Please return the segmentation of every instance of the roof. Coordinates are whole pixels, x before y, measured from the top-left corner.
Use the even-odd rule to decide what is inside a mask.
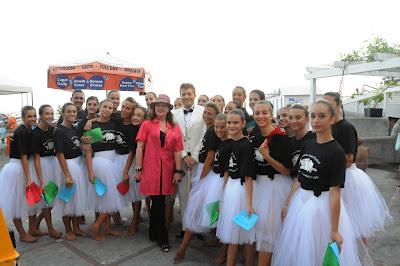
[[[30,87],[17,82],[10,79],[5,78],[0,76],[0,95],[14,94],[25,93],[32,93],[32,88]]]

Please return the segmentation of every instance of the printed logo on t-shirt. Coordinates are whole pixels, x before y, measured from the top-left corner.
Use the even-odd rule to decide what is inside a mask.
[[[45,150],[50,151],[54,149],[54,140],[45,140],[47,141],[43,143],[43,145],[45,149]]]
[[[295,151],[292,155],[292,164],[294,167],[297,163],[299,159],[300,153],[300,151]]]
[[[255,154],[254,152],[255,156],[255,160],[259,162],[263,162],[264,160],[264,158],[260,152],[259,149],[255,149]]]
[[[236,162],[237,160],[234,154],[235,153],[231,153],[231,155],[229,161],[229,168],[230,172],[234,172],[233,173],[238,171],[238,167]]]
[[[80,141],[79,137],[75,136],[74,135],[71,139],[71,140],[74,145],[73,149],[80,149]]]
[[[302,171],[302,175],[307,178],[314,179],[319,179],[319,178],[318,174],[317,176],[318,170],[314,167],[321,164],[321,162],[314,156],[310,154],[304,154],[300,159],[299,168],[304,171]]]
[[[75,129],[78,127],[80,120],[76,120],[72,123],[71,127]]]
[[[125,143],[123,136],[122,138],[123,133],[122,132],[118,132],[118,134],[116,136],[116,140],[117,144],[122,146],[126,144],[126,141]]]
[[[110,142],[114,141],[116,138],[115,134],[113,130],[104,130],[103,133],[103,141]]]

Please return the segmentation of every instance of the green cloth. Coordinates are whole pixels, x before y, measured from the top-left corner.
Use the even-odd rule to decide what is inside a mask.
[[[91,144],[98,142],[102,142],[103,140],[103,135],[101,129],[102,128],[96,128],[89,130],[83,133],[84,137],[85,136],[91,137],[90,145]]]
[[[56,184],[54,182],[50,181],[49,181],[45,187],[43,192],[44,198],[47,204],[50,205],[52,204],[58,192],[58,188]]]
[[[206,205],[206,209],[208,214],[209,214],[210,218],[210,226],[214,224],[218,219],[219,215],[219,209],[220,201],[214,201],[216,202],[212,202]]]
[[[323,262],[323,266],[340,266],[339,260],[338,256],[340,255],[335,253],[335,251],[333,245],[337,243],[329,243],[327,247]],[[338,250],[336,250],[336,251],[338,254]]]

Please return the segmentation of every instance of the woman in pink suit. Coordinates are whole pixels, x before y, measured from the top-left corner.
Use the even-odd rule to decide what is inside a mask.
[[[180,181],[182,176],[181,159],[181,152],[183,149],[182,135],[179,126],[173,122],[173,114],[170,112],[173,108],[167,95],[160,94],[156,100],[150,107],[155,111],[150,114],[150,120],[143,122],[136,138],[137,141],[135,179],[140,182],[140,192],[151,197],[152,201],[150,216],[149,237],[151,241],[158,241],[160,247],[163,252],[169,252],[168,234],[165,221],[165,196],[175,194],[176,190],[176,184]]]

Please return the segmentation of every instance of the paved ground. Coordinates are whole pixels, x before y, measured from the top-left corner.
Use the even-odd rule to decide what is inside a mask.
[[[180,230],[177,221],[169,226],[170,242],[172,249],[169,253],[162,253],[156,245],[147,239],[148,221],[146,213],[142,211],[143,222],[140,224],[138,233],[133,237],[108,237],[104,242],[97,242],[90,238],[80,238],[76,241],[54,240],[48,237],[43,237],[33,244],[17,242],[17,249],[21,256],[21,265],[147,265],[171,265],[173,257],[179,244],[174,238],[175,234]],[[387,166],[383,169],[368,169],[368,173],[374,180],[384,196],[394,218],[394,223],[388,226],[386,232],[379,232],[368,244],[369,252],[376,265],[400,265],[400,188],[398,188],[398,177],[394,166]],[[194,238],[187,252],[185,262],[181,265],[209,265],[217,252],[218,248],[206,248],[201,246],[202,242]],[[122,211],[122,216],[127,224],[132,212],[127,208]],[[87,229],[94,219],[93,214],[87,214],[88,225],[82,227]],[[62,221],[56,221],[56,228],[63,231]],[[127,225],[117,228],[121,232],[127,231]],[[177,212],[179,208],[175,207],[175,217],[179,217]]]

